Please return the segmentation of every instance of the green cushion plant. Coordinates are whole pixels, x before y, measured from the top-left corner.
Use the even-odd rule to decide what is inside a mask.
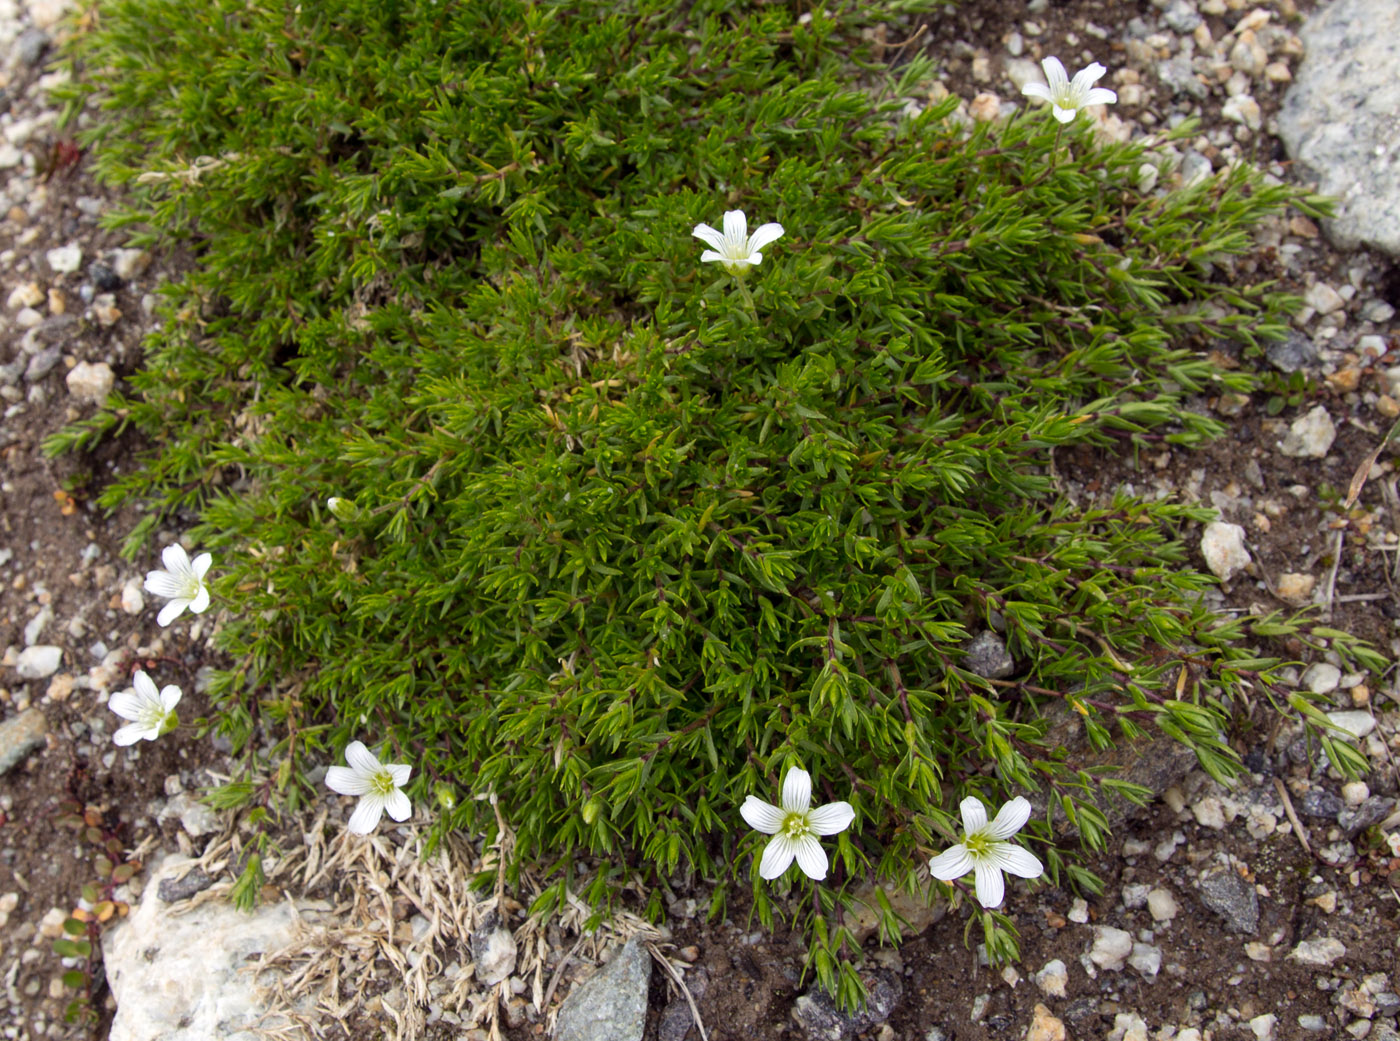
[[[232,0],[103,0],[95,29],[76,41],[75,109],[87,94],[105,111],[88,135],[104,178],[129,190],[132,242],[187,245],[194,266],[164,291],[163,320],[125,394],[50,441],[52,451],[82,447],[130,424],[152,439],[141,468],[108,483],[99,502],[149,504],[126,549],[136,555],[159,526],[197,517],[191,535],[218,556],[214,590],[229,611],[218,638],[233,664],[212,681],[210,726],[233,739],[249,772],[221,802],[270,794],[276,807],[328,796],[303,776],[361,738],[414,770],[407,792],[445,828],[496,831],[495,805],[514,833],[516,854],[551,878],[542,910],[573,888],[601,910],[634,879],[660,914],[664,881],[698,876],[724,883],[746,875],[765,923],[776,908],[756,866],[766,838],[738,816],[747,795],[772,801],[789,768],[810,771],[818,802],[848,801],[855,823],[827,841],[832,871],[801,912],[821,982],[851,1001],[860,993],[840,908],[844,892],[870,876],[908,885],[957,833],[957,800],[1048,790],[1049,808],[1026,832],[1056,880],[1095,881],[1048,840],[1053,815],[1068,815],[1089,845],[1102,842],[1101,789],[1143,793],[1046,748],[1046,705],[1072,705],[1096,748],[1158,729],[1189,743],[1217,777],[1237,769],[1221,726],[1244,691],[1272,694],[1271,661],[1244,644],[1249,627],[1211,616],[1178,531],[1212,511],[1172,501],[1073,502],[1058,490],[1052,453],[1078,445],[1127,456],[1148,445],[1194,445],[1221,432],[1201,396],[1250,389],[1249,375],[1213,368],[1202,349],[1221,339],[1252,347],[1283,334],[1290,301],[1270,287],[1222,280],[1211,259],[1247,250],[1251,225],[1303,198],[1240,167],[1191,186],[1145,190],[1144,163],[1171,171],[1159,152],[1097,141],[1086,118],[1063,128],[1043,110],[966,126],[948,102],[906,113],[933,73],[925,59],[857,74],[867,5],[841,3],[800,18],[787,6],[743,2],[350,0],[263,8]],[[738,285],[691,234],[729,209],[786,229]],[[965,642],[987,628],[999,631],[1019,670],[988,680],[965,667]],[[994,956],[1015,950],[1003,916],[984,913]]]

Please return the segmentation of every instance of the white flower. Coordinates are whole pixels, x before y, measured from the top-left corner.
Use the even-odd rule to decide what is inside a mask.
[[[362,742],[354,741],[347,746],[345,754],[349,767],[332,766],[328,768],[325,779],[328,787],[339,794],[361,796],[360,801],[350,818],[348,828],[352,833],[367,834],[376,827],[385,809],[396,822],[406,820],[412,813],[411,801],[400,789],[407,784],[411,774],[411,766],[402,764],[381,764]]]
[[[182,695],[181,689],[174,685],[168,685],[158,691],[154,682],[145,671],[137,671],[133,678],[133,688],[114,693],[109,700],[109,708],[123,718],[132,722],[116,731],[113,738],[118,746],[130,745],[141,739],[154,740],[178,725],[178,716],[174,710]]]
[[[985,805],[975,797],[967,797],[960,805],[965,834],[963,842],[930,860],[929,869],[934,878],[944,881],[960,878],[970,871],[975,872],[976,897],[985,909],[1001,906],[1004,894],[1003,871],[1025,878],[1038,878],[1044,871],[1041,861],[1028,851],[1007,841],[1025,825],[1031,813],[1030,802],[1018,796],[1003,806],[989,825]]]
[[[762,248],[780,237],[785,231],[778,223],[763,224],[749,236],[745,214],[741,211],[726,211],[723,216],[724,233],[702,223],[695,226],[692,234],[714,248],[702,252],[701,262],[719,261],[730,274],[743,275],[749,266],[758,265],[763,260]]]
[[[757,831],[775,836],[768,843],[762,856],[759,872],[762,878],[771,880],[783,874],[795,857],[802,871],[815,881],[825,879],[829,859],[815,837],[833,835],[845,829],[854,819],[854,811],[847,802],[841,801],[810,810],[811,778],[805,770],[792,767],[782,782],[781,808],[749,795],[739,811],[746,822]]]
[[[1028,82],[1022,89],[1024,95],[1041,98],[1052,103],[1054,116],[1060,123],[1069,124],[1084,107],[1092,105],[1114,103],[1118,96],[1111,89],[1092,87],[1107,71],[1104,66],[1096,62],[1079,72],[1069,82],[1063,64],[1056,57],[1047,57],[1041,62],[1049,85]]]
[[[185,550],[176,543],[164,549],[161,556],[166,569],[149,571],[145,581],[145,591],[170,600],[160,612],[157,619],[159,626],[167,626],[188,607],[193,613],[200,614],[210,605],[210,595],[203,579],[213,561],[209,553],[202,553],[191,562]]]

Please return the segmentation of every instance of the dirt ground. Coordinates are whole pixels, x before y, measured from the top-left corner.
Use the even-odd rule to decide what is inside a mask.
[[[1108,851],[1087,861],[1106,889],[1077,907],[1068,889],[1011,887],[1007,907],[1021,934],[1021,961],[1008,973],[982,964],[964,942],[967,909],[957,909],[895,951],[867,944],[867,966],[901,994],[887,1019],[846,1035],[888,1041],[1024,1038],[1042,1003],[1074,1038],[1218,1038],[1394,1037],[1400,979],[1400,858],[1367,828],[1348,836],[1332,814],[1301,817],[1310,845],[1292,827],[1274,784],[1345,799],[1340,777],[1298,758],[1259,705],[1235,738],[1251,769],[1236,792],[1224,794],[1195,774],[1178,785],[1179,809],[1160,801],[1116,832]],[[87,455],[45,460],[42,439],[92,408],[69,395],[64,375],[80,361],[108,360],[119,380],[137,367],[152,292],[181,262],[164,257],[112,290],[119,318],[93,312],[81,289],[96,278],[89,264],[125,243],[95,223],[108,198],[52,125],[43,125],[24,146],[40,167],[53,166],[0,221],[0,247],[11,250],[3,291],[33,280],[45,289],[49,328],[62,334],[63,358],[46,377],[7,385],[0,427],[0,640],[10,667],[36,617],[50,612],[33,641],[64,648],[58,673],[32,682],[0,668],[0,706],[6,719],[37,706],[47,721],[46,745],[0,779],[0,894],[17,894],[0,923],[0,1027],[7,1039],[105,1037],[113,1008],[98,966],[91,994],[96,1023],[66,1025],[61,1014],[75,994],[61,985],[54,913],[74,908],[110,837],[124,849],[191,849],[175,800],[210,783],[228,764],[215,742],[188,739],[115,749],[106,698],[142,666],[185,689],[180,715],[187,722],[207,712],[198,675],[212,662],[200,624],[156,629],[153,608],[134,611],[129,589],[156,560],[125,564],[117,554],[138,513],[104,517],[91,501],[111,475],[134,465],[144,447],[132,433]],[[1324,488],[1342,489],[1394,420],[1381,400],[1400,340],[1383,329],[1385,352],[1369,356],[1358,345],[1355,306],[1329,354],[1313,364],[1303,400],[1273,417],[1265,409],[1282,376],[1247,402],[1200,402],[1231,425],[1227,438],[1196,453],[1165,448],[1136,460],[1087,453],[1056,459],[1065,494],[1089,501],[1129,482],[1143,495],[1166,491],[1215,505],[1246,528],[1256,568],[1221,592],[1220,607],[1234,611],[1287,607],[1274,593],[1284,573],[1332,574],[1331,624],[1395,654],[1397,506],[1394,471],[1377,472],[1352,510],[1344,512]],[[748,920],[741,899],[723,923],[680,917],[670,927],[711,1041],[806,1036],[792,1016],[801,983],[802,946],[784,929],[770,936]],[[968,3],[926,22],[918,43],[940,58],[944,88],[968,100],[985,90],[1019,101],[999,72],[1015,32],[1027,50],[1071,56],[1086,46],[1113,69],[1125,60],[1111,43],[1133,16],[1153,23],[1161,11],[1151,3],[1065,3],[1029,12],[1026,3]],[[1310,222],[1286,219],[1236,272],[1274,278],[1301,294],[1313,279],[1344,286],[1359,264],[1372,296],[1400,310],[1400,268],[1392,258],[1333,251]],[[1245,881],[1258,899],[1257,924],[1238,934],[1202,898],[1202,875],[1219,864]],[[1320,403],[1338,424],[1338,440],[1323,461],[1286,458],[1275,448],[1289,422]],[[1393,677],[1368,679],[1336,691],[1337,707],[1375,709],[1382,744],[1395,741]],[[654,972],[647,1039],[698,1038],[675,988]],[[1107,969],[1087,958],[1100,926],[1117,927],[1160,954],[1159,963]],[[1217,92],[1199,102],[1204,135],[1218,129],[1261,165],[1287,158],[1268,132],[1238,142]],[[1339,939],[1346,953],[1325,967],[1288,956],[1304,940]],[[19,113],[43,67],[11,67],[5,101]],[[1371,801],[1396,797],[1396,776],[1385,748],[1367,782]],[[49,269],[45,252],[75,241],[83,243],[83,266],[68,274]],[[502,1033],[512,1039],[540,1038],[545,1024],[532,1010]],[[1159,921],[1144,902],[1149,889],[1172,893],[1177,913]],[[1030,978],[1057,958],[1067,968],[1063,993]],[[0,364],[19,359],[22,329],[12,325],[0,347]],[[69,801],[93,811],[83,829],[62,823]],[[1256,94],[1267,125],[1286,86]],[[481,1036],[440,1022],[425,1036],[452,1040]],[[1297,7],[1283,0],[1266,7],[1295,32]],[[1312,662],[1316,652],[1295,643],[1270,650]],[[1126,120],[1152,108],[1151,95],[1114,113]],[[1240,11],[1205,19],[1218,39]],[[564,971],[554,1004],[587,966]],[[347,1035],[376,1036],[368,1014]],[[1291,266],[1278,259],[1284,242],[1297,246]],[[1112,30],[1104,41],[1085,30],[1094,21]],[[1259,359],[1222,359],[1273,372]],[[1268,1035],[1254,1024],[1277,1015]]]

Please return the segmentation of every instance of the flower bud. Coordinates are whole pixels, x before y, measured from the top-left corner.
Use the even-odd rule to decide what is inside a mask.
[[[446,782],[439,782],[435,788],[435,797],[438,804],[443,810],[449,811],[455,808],[457,801],[457,796],[454,787]]]
[[[327,508],[334,516],[343,521],[352,521],[358,518],[360,511],[356,503],[350,499],[335,497],[329,497],[326,503]]]
[[[582,816],[583,820],[586,825],[592,825],[596,819],[601,809],[601,802],[596,796],[588,799],[585,803],[582,809]]]

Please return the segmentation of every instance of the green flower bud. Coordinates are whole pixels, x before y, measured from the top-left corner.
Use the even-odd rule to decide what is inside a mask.
[[[335,497],[329,497],[326,503],[328,510],[341,521],[352,521],[358,518],[360,511],[358,505],[350,499]]]

